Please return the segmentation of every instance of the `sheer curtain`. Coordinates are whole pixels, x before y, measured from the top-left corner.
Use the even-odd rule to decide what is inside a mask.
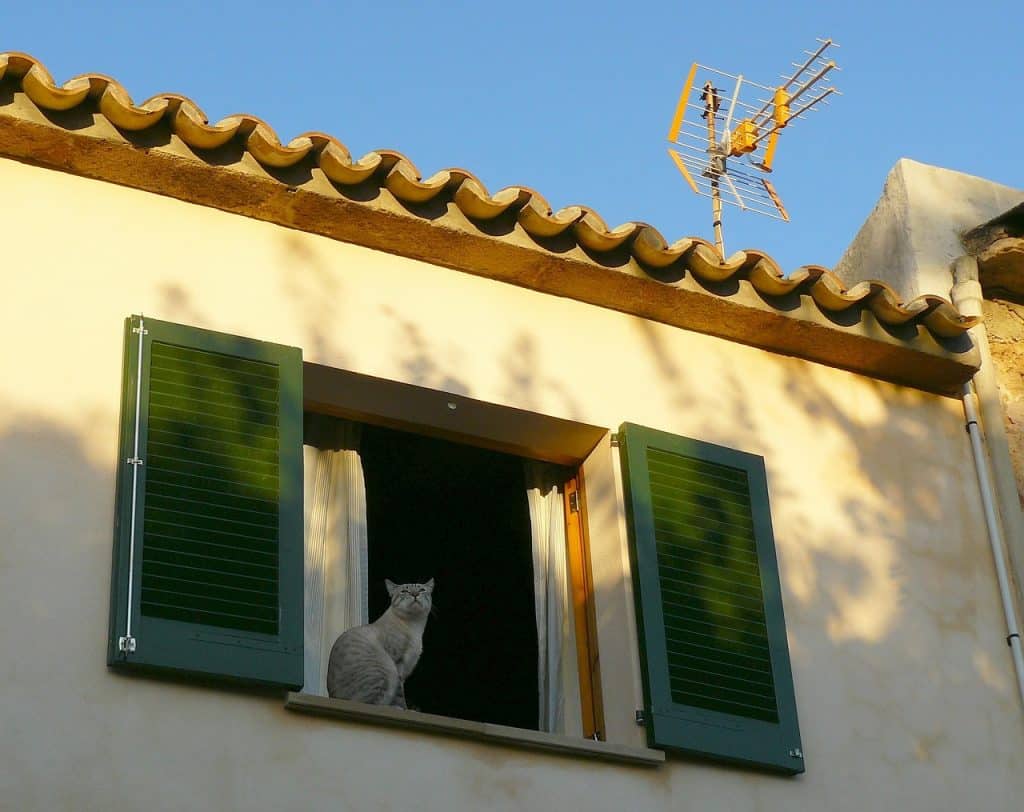
[[[338,635],[348,628],[368,622],[366,497],[362,466],[359,455],[359,424],[320,415],[306,415],[304,456],[305,574],[305,627],[304,692],[325,695],[327,662],[331,646]]]
[[[525,468],[532,537],[535,608],[538,644],[539,730],[571,736],[582,736],[579,683],[574,619],[568,570],[563,495],[559,487],[565,477],[553,466],[533,461],[525,461]]]

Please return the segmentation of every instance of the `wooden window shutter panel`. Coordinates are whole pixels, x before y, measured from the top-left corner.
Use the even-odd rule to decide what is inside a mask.
[[[793,774],[804,772],[804,768],[763,458],[751,454],[626,423],[619,433],[645,692],[645,721],[651,745]]]
[[[298,689],[303,681],[302,351],[293,348],[136,316],[126,320],[122,404],[117,483],[108,665],[116,667],[172,670]]]

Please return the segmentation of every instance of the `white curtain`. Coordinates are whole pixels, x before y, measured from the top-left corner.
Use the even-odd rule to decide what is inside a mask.
[[[535,607],[538,643],[539,730],[571,736],[582,736],[582,725],[575,627],[568,567],[563,496],[559,487],[564,479],[556,467],[539,462],[525,461],[526,478],[532,537]]]
[[[319,415],[308,415],[304,450],[305,566],[305,601],[304,692],[326,696],[327,659],[334,640],[347,628],[368,622],[367,541],[365,485],[359,453],[359,424]]]

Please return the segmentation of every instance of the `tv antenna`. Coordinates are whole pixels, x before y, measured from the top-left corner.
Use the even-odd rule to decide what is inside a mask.
[[[694,193],[711,198],[715,244],[720,255],[725,258],[722,218],[722,200],[745,210],[788,222],[789,216],[773,185],[768,179],[780,134],[788,125],[828,102],[829,97],[840,92],[833,86],[822,88],[821,83],[831,72],[839,70],[835,62],[825,56],[828,49],[840,47],[830,39],[818,39],[819,47],[814,51],[803,51],[807,58],[803,63],[792,63],[793,73],[781,76],[782,84],[772,87],[695,63],[690,68],[667,137],[674,147],[667,151]],[[732,85],[724,90],[715,83],[727,84]]]

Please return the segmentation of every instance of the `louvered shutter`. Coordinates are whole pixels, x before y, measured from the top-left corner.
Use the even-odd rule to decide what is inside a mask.
[[[804,770],[763,460],[758,456],[626,423],[619,434],[640,634],[648,735],[651,745],[794,773]]]
[[[126,321],[122,407],[108,664],[118,667],[163,668],[294,688],[303,683],[302,380],[302,361],[299,349],[133,316]]]

